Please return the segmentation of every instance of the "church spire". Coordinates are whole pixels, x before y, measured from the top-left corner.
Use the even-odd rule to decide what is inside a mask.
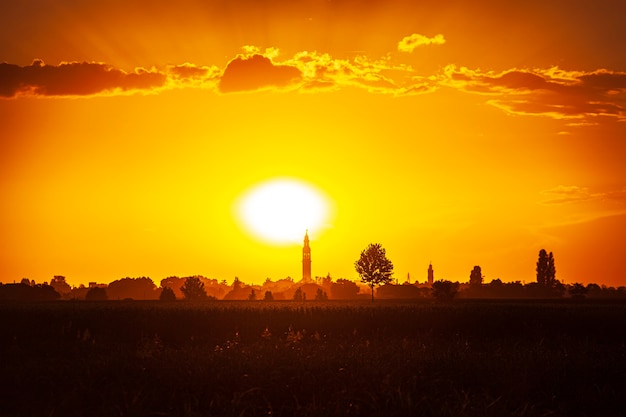
[[[302,261],[302,280],[306,282],[311,282],[311,252],[309,244],[308,229],[307,229],[304,237],[304,241]]]

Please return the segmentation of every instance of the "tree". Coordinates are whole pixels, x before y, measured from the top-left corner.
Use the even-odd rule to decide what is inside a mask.
[[[264,301],[273,301],[274,299],[273,295],[271,291],[266,291],[264,295]]]
[[[393,271],[393,264],[386,256],[386,250],[378,243],[375,244],[370,244],[366,249],[362,251],[360,257],[355,263],[355,268],[360,277],[361,282],[365,283],[371,287],[372,301],[374,301],[374,286],[391,283]]]
[[[256,301],[256,293],[254,289],[252,289],[248,297],[248,300],[251,301]]]
[[[450,301],[454,298],[458,291],[459,286],[459,282],[453,282],[445,280],[440,280],[433,283],[432,288],[432,293],[433,297],[440,301]]]
[[[570,286],[568,291],[572,299],[582,299],[586,298],[589,289],[580,283],[575,283]]]
[[[300,287],[296,289],[293,296],[293,300],[298,301],[305,301],[306,299],[306,293],[303,292],[301,287]]]
[[[91,301],[98,301],[107,300],[108,298],[106,289],[101,287],[91,287],[86,294],[85,299]]]
[[[157,288],[153,281],[148,277],[143,277],[133,278],[127,277],[111,282],[107,288],[107,293],[110,299],[133,299],[137,300],[152,299],[156,299],[157,297],[156,290]]]
[[[545,249],[541,249],[539,253],[538,260],[536,266],[536,280],[539,285],[546,286],[547,282],[548,264],[548,257],[547,253]]]
[[[554,287],[556,283],[556,271],[554,257],[552,251],[548,254],[545,249],[541,249],[539,253],[538,260],[536,265],[537,279],[537,283],[544,287]]]
[[[180,288],[186,300],[193,301],[206,299],[207,295],[204,288],[204,283],[200,281],[198,277],[193,276],[186,278],[184,285]]]
[[[322,288],[318,288],[315,296],[315,300],[318,301],[326,301],[328,300],[328,296],[326,292]]]
[[[470,274],[470,282],[469,282],[471,287],[479,287],[481,286],[483,282],[483,278],[481,268],[480,266],[474,266],[474,267]]]
[[[50,283],[50,284],[55,290],[57,292],[62,296],[70,293],[71,289],[70,285],[66,282],[66,280],[65,276],[54,276]]]
[[[354,299],[358,298],[358,294],[360,290],[358,286],[353,281],[345,279],[339,278],[336,283],[332,283],[330,289],[332,299]]]
[[[550,252],[548,256],[547,262],[546,279],[546,284],[547,286],[552,287],[556,285],[557,284],[556,277],[556,271],[554,257],[552,252]]]
[[[162,288],[162,291],[159,297],[160,301],[176,301],[176,296],[173,289],[167,286]]]

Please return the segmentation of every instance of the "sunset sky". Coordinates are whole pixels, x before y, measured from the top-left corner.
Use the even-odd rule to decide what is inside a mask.
[[[297,181],[319,191],[329,206],[323,223],[310,229],[313,275],[357,279],[354,262],[369,243],[380,242],[395,266],[395,278],[424,281],[431,261],[438,279],[468,281],[473,265],[480,265],[486,280],[534,282],[536,257],[541,248],[554,252],[558,280],[626,286],[626,2],[621,0],[477,1],[401,0],[307,1],[223,0],[131,1],[26,0],[0,2],[0,282],[18,282],[24,277],[40,282],[65,274],[69,283],[108,282],[124,277],[150,276],[157,284],[167,276],[201,275],[231,281],[236,276],[246,283],[301,276],[301,247],[305,229],[296,231],[299,241],[277,244],[254,234],[240,217],[238,204],[251,189],[274,178]]]

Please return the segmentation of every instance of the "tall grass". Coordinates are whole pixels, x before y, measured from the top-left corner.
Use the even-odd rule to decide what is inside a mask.
[[[540,416],[551,415],[586,416],[625,416],[622,398],[626,397],[626,303],[599,303],[463,301],[449,304],[382,302],[373,303],[218,302],[193,304],[181,302],[70,302],[0,305],[0,362],[2,373],[0,416],[46,415],[51,416],[201,416],[282,415],[327,416],[360,415],[467,416]]]

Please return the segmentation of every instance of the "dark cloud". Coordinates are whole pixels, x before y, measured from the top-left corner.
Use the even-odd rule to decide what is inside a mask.
[[[527,89],[532,90],[545,89],[549,89],[550,86],[544,77],[532,73],[517,71],[511,71],[500,76],[486,81],[490,81],[495,84],[514,89]]]
[[[470,92],[488,94],[495,96],[491,103],[512,113],[542,115],[558,118],[573,118],[584,119],[589,117],[606,116],[626,121],[626,73],[603,70],[590,72],[564,71],[557,68],[530,71],[512,70],[497,74],[455,68],[447,73],[451,85]]]
[[[258,54],[246,57],[240,56],[230,61],[225,70],[219,83],[219,90],[222,92],[234,92],[255,90],[266,87],[285,87],[300,81],[302,77],[301,71],[294,67],[286,65],[276,65],[268,58]]]
[[[594,88],[606,91],[614,91],[626,89],[626,73],[618,73],[601,70],[589,74],[581,75],[579,78],[583,85],[589,88]]]
[[[32,65],[23,67],[6,63],[0,63],[0,97],[14,97],[18,95],[51,96],[83,96],[119,90],[125,91],[134,90],[144,90],[163,86],[166,80],[165,75],[154,71],[139,70],[129,73],[98,63],[63,63],[57,66],[51,65],[45,65],[41,60],[35,60]]]

